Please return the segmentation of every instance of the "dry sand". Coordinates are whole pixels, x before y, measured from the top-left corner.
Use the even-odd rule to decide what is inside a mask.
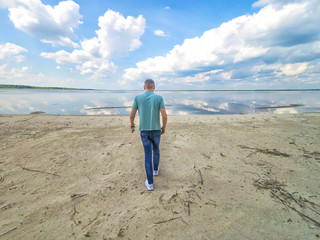
[[[0,115],[0,239],[139,239],[298,239],[319,239],[320,231],[320,113],[285,115],[170,116],[166,135],[162,135],[161,146],[160,175],[155,178],[155,190],[149,193],[145,186],[144,153],[138,132],[130,133],[128,116],[94,116]]]

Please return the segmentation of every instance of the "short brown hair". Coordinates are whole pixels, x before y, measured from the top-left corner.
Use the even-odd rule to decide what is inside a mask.
[[[145,85],[146,89],[152,89],[155,85],[154,81],[151,79],[147,79],[145,82],[144,87]]]

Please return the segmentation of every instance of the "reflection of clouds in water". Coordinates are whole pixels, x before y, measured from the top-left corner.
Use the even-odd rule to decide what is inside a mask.
[[[85,110],[83,109],[79,111],[82,112],[80,113],[87,115],[115,115],[119,114],[119,113],[106,110]]]
[[[129,100],[125,97],[123,96],[118,98],[116,103],[108,103],[95,100],[90,100],[90,105],[84,105],[80,112],[87,115],[110,115],[125,114],[129,114],[131,111],[131,107],[133,103],[133,100]],[[103,108],[106,107],[118,107],[120,108],[106,109],[90,109],[93,108]],[[124,106],[128,106],[128,108],[123,108],[121,107],[126,107]]]
[[[128,98],[123,96],[120,98],[120,100],[123,104],[123,106],[130,106],[131,107],[133,105],[134,99],[129,99],[128,101]]]
[[[225,102],[218,104],[218,109],[220,109],[228,111],[229,110],[229,106],[228,102]]]
[[[223,114],[246,113],[252,113],[254,112],[252,104],[249,101],[249,104],[250,105],[236,102],[220,102],[218,98],[216,101],[210,103],[209,101],[201,100],[196,100],[186,99],[182,100],[178,99],[174,99],[173,103],[173,107],[172,114],[176,115],[178,111],[184,111],[189,113],[187,114],[216,114],[218,113]]]
[[[190,115],[190,113],[186,111],[177,111],[169,109],[166,108],[166,111],[168,115],[181,115],[185,116],[186,115]]]
[[[57,94],[53,91],[31,90],[25,90],[19,89],[21,90],[15,90],[5,91],[5,94],[1,95],[0,98],[1,112],[6,113],[23,114],[27,114],[33,111],[39,111],[48,112],[49,108],[54,104],[51,103],[61,102],[68,103],[74,99],[64,92]],[[59,111],[56,113],[60,113],[60,109]]]
[[[33,102],[28,101],[23,99],[19,99],[12,101],[9,99],[6,101],[1,100],[1,109],[3,112],[7,112],[16,113],[18,114],[25,109],[24,113],[28,113],[25,111],[34,111],[35,109],[36,108],[32,106],[33,104],[35,105],[39,104],[39,100],[35,100],[34,98]]]
[[[255,111],[252,106],[246,104],[238,103],[228,103],[228,113],[244,113],[248,114],[249,113],[254,113]]]
[[[7,111],[14,113],[16,112],[16,110],[10,103],[6,102],[1,102],[1,110],[4,112],[2,113],[7,112],[9,112]]]
[[[217,92],[204,91],[192,92],[182,92],[168,91],[159,93],[163,96],[165,102],[167,111],[169,115],[185,115],[210,114],[269,113],[281,114],[286,113],[320,112],[320,91],[304,91],[288,92],[278,91],[274,92],[263,91],[235,92],[231,91]],[[0,113],[9,114],[26,114],[36,111],[42,111],[49,114],[100,115],[129,114],[134,100],[135,96],[141,94],[140,92],[126,91],[87,91],[29,90],[0,90]],[[300,107],[281,109],[255,109],[258,108],[272,106],[285,106],[292,104],[303,104],[304,106]],[[128,108],[85,110],[86,108],[105,107],[122,107],[127,106]]]
[[[115,110],[114,112],[112,109],[112,111],[108,109],[109,110],[105,109],[96,109],[88,110],[93,107],[92,106],[86,105],[85,106],[84,104],[83,109],[80,110],[80,113],[87,115],[111,115],[120,114]],[[94,106],[97,107],[99,107],[99,105]]]
[[[88,102],[92,105],[84,105],[83,108],[87,109],[91,108],[102,107],[106,107],[105,104],[106,103],[101,103],[100,101],[92,100],[91,100]]]
[[[299,111],[297,109],[293,108],[278,108],[280,109],[276,109],[275,108],[274,113],[279,114],[292,114],[299,113]]]
[[[189,100],[191,99],[179,100],[175,99],[174,101],[176,105],[177,104],[187,106],[191,106],[196,109],[202,110],[210,112],[220,112],[220,111],[212,107],[209,107],[209,106],[208,102],[201,100]]]
[[[128,106],[129,108],[124,109],[125,111],[129,113],[131,112],[131,108],[133,104],[134,100],[135,99],[132,99],[128,100],[128,98],[123,96],[120,98],[123,105],[121,106]]]

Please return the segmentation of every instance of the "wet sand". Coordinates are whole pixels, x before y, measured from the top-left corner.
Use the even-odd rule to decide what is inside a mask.
[[[253,115],[169,116],[167,132],[162,136],[161,145],[160,175],[155,178],[155,191],[148,192],[145,186],[144,153],[138,132],[130,133],[128,116],[63,116],[41,115],[0,115],[0,239],[167,239],[320,239],[320,113],[305,114],[279,115],[264,114]]]

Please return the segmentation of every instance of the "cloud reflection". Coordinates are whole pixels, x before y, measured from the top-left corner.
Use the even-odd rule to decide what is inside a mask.
[[[163,96],[166,106],[167,111],[169,115],[193,115],[202,114],[206,115],[219,114],[239,114],[262,113],[273,113],[277,114],[290,113],[320,112],[320,91],[263,91],[225,91],[221,92],[217,91],[178,91],[165,91],[157,93]],[[117,114],[121,115],[130,113],[132,104],[135,96],[142,93],[133,91],[96,91],[92,90],[84,91],[77,91],[35,90],[0,90],[0,114],[28,114],[35,111],[42,111],[48,114],[77,115],[113,115]],[[269,106],[288,106],[292,104],[298,104],[305,105],[300,107],[264,109]],[[121,107],[112,109],[102,109],[105,107]],[[131,106],[128,108],[123,108],[123,106]],[[99,108],[87,110],[90,108]]]

